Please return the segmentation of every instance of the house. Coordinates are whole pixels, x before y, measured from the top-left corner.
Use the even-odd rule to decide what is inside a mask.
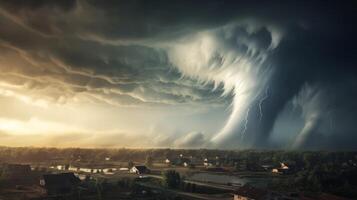
[[[144,165],[137,165],[133,166],[130,170],[130,173],[141,174],[145,174],[150,173],[150,170]]]
[[[234,200],[262,200],[269,199],[269,195],[267,191],[262,189],[260,189],[247,185],[246,185],[242,187],[235,191],[234,196]]]
[[[170,166],[171,164],[171,160],[168,158],[166,158],[164,162],[166,165]]]
[[[3,167],[3,169],[1,175],[2,178],[12,180],[12,181],[17,180],[23,180],[29,177],[31,173],[31,169],[30,165],[14,164],[5,164]]]
[[[58,165],[56,166],[57,170],[65,170],[65,166],[63,165]]]
[[[75,173],[61,173],[57,174],[49,174],[43,175],[43,179],[40,180],[40,185],[41,185],[45,188],[48,195],[60,196],[65,195],[71,194],[77,190],[77,187],[80,182],[80,179],[73,174]]]
[[[203,164],[204,166],[208,167],[213,166],[214,162],[210,160],[207,158],[205,158]]]
[[[272,169],[272,173],[283,174],[288,174],[292,173],[292,171],[290,167],[284,163],[280,163],[280,166],[281,167],[277,168]]]
[[[176,165],[178,165],[186,167],[190,166],[191,162],[192,161],[188,158],[182,157],[176,161]]]
[[[284,163],[280,163],[281,167],[279,168],[284,169],[289,169],[288,165],[287,165]]]

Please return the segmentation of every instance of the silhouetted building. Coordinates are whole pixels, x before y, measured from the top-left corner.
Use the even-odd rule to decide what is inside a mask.
[[[19,180],[23,180],[29,177],[31,173],[31,169],[30,165],[14,164],[5,164],[3,167],[2,173],[1,176],[2,178],[7,179],[14,181]]]
[[[81,180],[72,173],[61,173],[59,174],[49,174],[43,175],[43,179],[39,182],[46,190],[48,195],[53,196],[51,195],[60,196],[70,194],[76,191],[77,187]]]

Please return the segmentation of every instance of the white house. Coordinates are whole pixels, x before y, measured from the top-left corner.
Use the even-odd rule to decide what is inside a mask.
[[[133,166],[130,170],[130,173],[139,174],[151,173],[150,172],[150,170],[144,165],[135,165],[137,166]]]

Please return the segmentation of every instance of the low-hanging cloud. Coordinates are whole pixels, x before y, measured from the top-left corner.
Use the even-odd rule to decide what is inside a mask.
[[[183,148],[196,148],[204,146],[207,144],[207,141],[204,134],[200,132],[195,132],[195,131],[186,134],[180,138],[179,138],[174,142],[174,146],[176,147]]]
[[[56,10],[58,5],[54,3],[50,5],[32,4],[25,4],[23,8],[12,13],[12,4],[4,3],[4,7],[1,11],[0,25],[7,28],[0,32],[0,48],[3,58],[0,62],[2,81],[16,86],[20,92],[25,92],[20,88],[31,89],[33,98],[44,98],[57,103],[65,102],[81,95],[92,100],[120,106],[154,105],[197,104],[204,102],[211,103],[215,101],[219,104],[223,100],[218,98],[220,91],[211,93],[211,86],[202,86],[191,80],[183,79],[177,70],[170,65],[165,52],[159,49],[140,45],[122,45],[118,46],[106,45],[82,39],[76,35],[66,36],[61,34],[67,32],[51,22],[42,22],[44,26],[55,26],[51,29],[58,29],[59,33],[52,32],[50,27],[43,29],[30,22],[37,19],[38,15],[47,15],[50,10],[55,10],[63,15],[76,12],[68,8]],[[35,8],[28,10],[27,6]]]

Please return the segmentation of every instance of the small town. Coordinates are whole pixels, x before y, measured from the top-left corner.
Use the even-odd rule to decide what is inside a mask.
[[[249,151],[197,150],[183,150],[161,149],[144,150],[124,149],[115,150],[83,149],[63,149],[1,148],[2,153],[9,152],[18,156],[11,158],[1,154],[1,182],[0,199],[46,200],[59,199],[67,200],[136,199],[146,200],[153,199],[221,200],[244,200],[253,199],[257,200],[270,199],[283,200],[306,199],[328,200],[351,199],[356,194],[357,162],[357,153],[347,152],[334,153],[322,152]],[[345,183],[340,182],[341,175],[345,177]],[[134,160],[126,160],[129,156]]]

